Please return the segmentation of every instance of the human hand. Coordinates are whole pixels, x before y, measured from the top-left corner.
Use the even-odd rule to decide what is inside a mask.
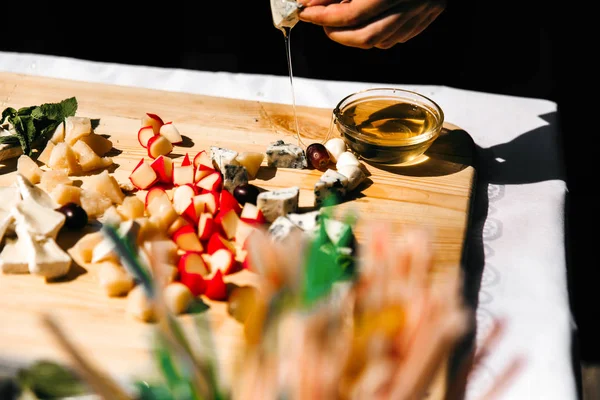
[[[343,45],[365,49],[376,47],[382,49],[388,49],[399,43],[404,43],[424,31],[445,9],[446,0],[301,0],[297,0],[305,6],[299,13],[300,20],[323,26],[326,34],[330,39]]]

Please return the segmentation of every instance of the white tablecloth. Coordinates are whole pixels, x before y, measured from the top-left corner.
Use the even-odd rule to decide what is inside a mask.
[[[483,248],[485,256],[477,311],[478,337],[486,333],[493,318],[507,318],[508,330],[497,351],[486,360],[479,371],[469,382],[467,398],[476,399],[515,355],[523,354],[526,358],[525,368],[502,395],[503,399],[524,399],[563,400],[576,399],[576,389],[571,360],[571,332],[573,328],[568,302],[564,242],[563,206],[566,190],[558,150],[555,120],[556,104],[543,100],[513,97],[462,90],[440,86],[405,85],[399,82],[395,86],[411,89],[427,95],[440,104],[448,121],[466,130],[481,149],[487,165],[486,169],[478,168],[487,181],[487,213],[473,221],[474,232],[470,238]],[[61,78],[159,89],[291,104],[289,77],[206,72],[100,63],[49,56],[0,52],[0,70]],[[340,99],[355,91],[371,87],[391,86],[374,83],[338,82],[295,78],[297,104],[333,108]]]

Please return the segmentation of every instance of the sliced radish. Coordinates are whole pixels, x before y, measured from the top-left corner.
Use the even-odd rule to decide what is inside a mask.
[[[223,214],[220,221],[220,226],[222,227],[223,231],[226,236],[226,238],[230,240],[234,238],[237,230],[237,226],[239,221],[240,221],[236,211],[232,209],[228,211],[222,211],[218,214],[224,213]]]
[[[154,134],[158,135],[160,132],[160,128],[164,123],[162,119],[156,114],[150,113],[146,113],[142,116],[141,121],[141,126],[151,126],[153,129]]]
[[[209,240],[214,231],[214,220],[212,214],[206,213],[202,213],[199,218],[198,227],[198,235],[200,240],[203,241]]]
[[[206,167],[211,169],[215,169],[214,168],[212,161],[210,157],[206,152],[205,150],[201,150],[194,158],[193,163],[196,168],[199,168],[200,165],[204,165]]]
[[[148,140],[147,147],[149,157],[154,159],[162,155],[167,155],[171,153],[173,149],[173,145],[164,137],[160,135],[155,135]]]
[[[146,195],[145,202],[145,207],[148,208],[148,206],[154,198],[161,196],[167,197],[166,198],[169,202],[170,200],[167,193],[164,188],[157,186],[153,186],[153,187],[149,189]]]
[[[167,122],[161,126],[159,133],[167,138],[171,143],[175,145],[180,144],[184,141],[179,131],[172,122]]]
[[[195,175],[194,179],[196,183],[198,182],[212,173],[217,172],[217,171],[212,168],[206,166],[202,164],[200,164],[196,169]]]
[[[226,190],[222,190],[220,194],[220,200],[219,207],[221,211],[225,211],[232,210],[238,215],[242,212],[242,208],[235,197],[234,197],[232,193]]]
[[[173,164],[172,159],[164,155],[160,155],[150,164],[156,173],[158,177],[159,182],[170,184],[173,182]]]
[[[150,139],[156,135],[154,131],[152,126],[143,126],[138,132],[138,141],[143,148],[147,148],[148,143]]]
[[[220,249],[211,254],[211,265],[212,271],[221,271],[224,275],[228,275],[234,271],[234,267],[235,261],[233,253],[228,249]]]
[[[194,169],[193,165],[188,165],[186,166],[175,166],[173,169],[173,182],[175,186],[190,184],[194,184]]]
[[[190,160],[189,155],[190,154],[186,153],[181,163],[181,166],[185,166],[192,165],[192,162]]]
[[[212,278],[212,279],[207,282],[206,289],[204,295],[210,299],[218,301],[225,300],[227,297],[227,290],[226,285],[223,279],[223,275],[219,269]]]
[[[188,251],[201,252],[203,251],[203,247],[196,233],[195,228],[191,225],[187,225],[180,228],[174,232],[173,236],[173,240],[178,246],[181,250]]]
[[[201,179],[197,182],[197,186],[212,192],[220,192],[222,188],[222,178],[220,173],[216,171],[212,173]]]
[[[135,168],[130,175],[129,178],[132,184],[138,189],[144,190],[149,188],[158,181],[158,177],[155,172],[152,168],[149,163],[142,159]]]

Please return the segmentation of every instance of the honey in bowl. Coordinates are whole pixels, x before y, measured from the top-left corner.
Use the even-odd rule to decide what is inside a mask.
[[[338,130],[351,150],[369,162],[385,164],[402,164],[413,160],[424,153],[439,135],[443,124],[443,113],[440,107],[433,101],[415,92],[398,89],[371,89],[345,97],[334,111],[334,116]]]

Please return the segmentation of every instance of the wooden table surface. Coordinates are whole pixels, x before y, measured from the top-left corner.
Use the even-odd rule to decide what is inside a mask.
[[[213,144],[239,151],[265,151],[268,144],[278,139],[294,142],[293,113],[291,105],[276,104],[54,79],[0,72],[0,99],[3,107],[19,107],[59,101],[75,95],[79,104],[77,115],[101,120],[95,132],[110,136],[114,146],[115,178],[126,181],[132,169],[146,153],[136,140],[141,117],[146,112],[156,113],[166,121],[173,121],[185,137],[185,147],[175,147],[172,157],[182,157],[187,151],[191,156]],[[75,343],[101,367],[123,377],[136,376],[148,366],[151,326],[125,317],[125,299],[106,297],[98,286],[96,270],[76,264],[67,278],[55,283],[47,283],[35,276],[0,275],[0,369],[11,369],[41,358],[67,361],[38,323],[39,311],[51,311],[70,334]],[[434,238],[436,278],[460,272],[475,172],[472,163],[472,141],[468,134],[447,121],[443,134],[433,145],[420,164],[384,168],[368,165],[370,183],[363,191],[338,207],[342,210],[350,208],[357,210],[361,219],[392,221],[395,230],[405,226],[430,227]],[[253,183],[268,190],[295,185],[301,187],[300,208],[310,210],[314,201],[313,186],[320,175],[319,171],[280,169],[274,174],[265,167]],[[227,315],[224,303],[208,302],[215,330],[228,333],[216,335],[224,358],[240,344],[241,325]],[[304,142],[320,141],[328,132],[332,110],[298,106],[299,125]],[[0,186],[10,185],[14,179],[16,159],[2,161],[0,168]],[[253,278],[244,272],[230,276],[231,282],[243,282]],[[360,221],[356,231],[359,242],[364,234]],[[192,316],[181,316],[184,322]]]

